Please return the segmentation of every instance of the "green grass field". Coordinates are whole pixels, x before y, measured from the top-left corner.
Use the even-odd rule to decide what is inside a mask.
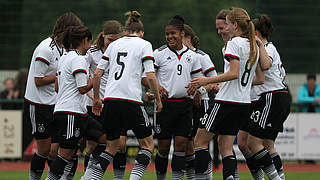
[[[288,172],[290,173],[286,173],[286,179],[291,180],[319,180],[320,178],[320,172],[310,172],[306,173],[296,172]],[[0,171],[0,180],[23,180],[28,179],[28,172],[26,171]],[[142,179],[143,180],[151,180],[156,179],[155,174],[154,172],[146,172]],[[249,173],[250,172],[240,172],[240,179],[243,180],[248,180],[252,179]],[[108,171],[105,175],[103,179],[105,180],[109,179],[108,180],[112,179],[113,175],[112,172]],[[215,173],[213,179],[220,180],[222,179],[222,174],[220,173]],[[76,180],[80,179],[80,178],[83,174],[82,172],[78,172],[75,177],[74,179]],[[125,179],[129,179],[130,172],[126,172],[124,180]],[[167,180],[171,179],[171,173],[168,173],[166,180],[167,178]],[[45,172],[42,179],[46,179],[45,178],[46,173]]]

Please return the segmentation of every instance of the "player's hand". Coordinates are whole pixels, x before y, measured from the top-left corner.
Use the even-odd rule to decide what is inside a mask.
[[[185,88],[188,88],[187,93],[189,96],[193,96],[196,92],[197,91],[197,87],[191,85],[193,84],[189,83]]]
[[[168,97],[168,92],[165,88],[160,85],[158,87],[159,89],[160,97],[164,99],[167,99]]]
[[[201,76],[201,77],[194,78],[191,82],[191,85],[197,87],[195,88],[199,88],[201,86],[208,84],[208,78],[206,77]]]
[[[156,109],[155,113],[158,113],[162,111],[163,106],[161,101],[155,101],[156,105]]]
[[[211,89],[213,93],[218,93],[220,89],[220,87],[219,83],[215,83],[217,84],[213,84]]]
[[[196,92],[196,93],[193,100],[194,105],[198,108],[200,108],[201,104],[201,97],[202,97],[200,93],[198,92]]]
[[[264,45],[261,39],[257,36],[255,36],[256,42],[259,47],[260,47]]]
[[[102,101],[99,97],[99,99],[93,99],[93,104],[92,111],[96,116],[100,116],[102,111]]]
[[[155,99],[155,97],[153,93],[146,92],[145,95],[144,100],[148,102],[149,101]]]

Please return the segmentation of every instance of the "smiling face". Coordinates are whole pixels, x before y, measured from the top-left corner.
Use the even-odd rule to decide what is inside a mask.
[[[227,15],[226,22],[226,31],[229,32],[229,36],[232,37],[234,37],[236,33],[237,25],[236,21],[234,24],[229,20],[228,16]]]
[[[170,48],[175,49],[173,50],[178,50],[182,49],[182,40],[184,36],[184,31],[179,30],[179,29],[174,26],[170,25],[167,25],[165,29],[165,37]]]
[[[226,28],[227,24],[226,25],[226,20],[218,19],[216,19],[216,28],[218,32],[218,34],[222,37],[225,42],[229,40],[230,38],[229,33]]]

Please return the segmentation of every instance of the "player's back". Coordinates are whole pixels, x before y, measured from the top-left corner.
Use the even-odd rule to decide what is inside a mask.
[[[143,61],[154,57],[146,55],[150,55],[150,50],[152,51],[151,43],[138,37],[126,36],[121,38],[110,44],[106,51],[105,55],[109,60],[109,74],[105,94],[105,99],[122,99],[142,103],[141,96],[142,95],[141,88],[141,77],[143,69],[142,65]]]

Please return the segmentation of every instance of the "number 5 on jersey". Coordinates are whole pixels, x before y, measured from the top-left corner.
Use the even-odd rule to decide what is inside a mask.
[[[125,66],[124,62],[121,61],[121,57],[125,57],[127,56],[127,52],[118,52],[116,61],[119,66],[120,64],[121,68],[120,72],[116,72],[115,75],[115,80],[119,80],[122,76]]]

